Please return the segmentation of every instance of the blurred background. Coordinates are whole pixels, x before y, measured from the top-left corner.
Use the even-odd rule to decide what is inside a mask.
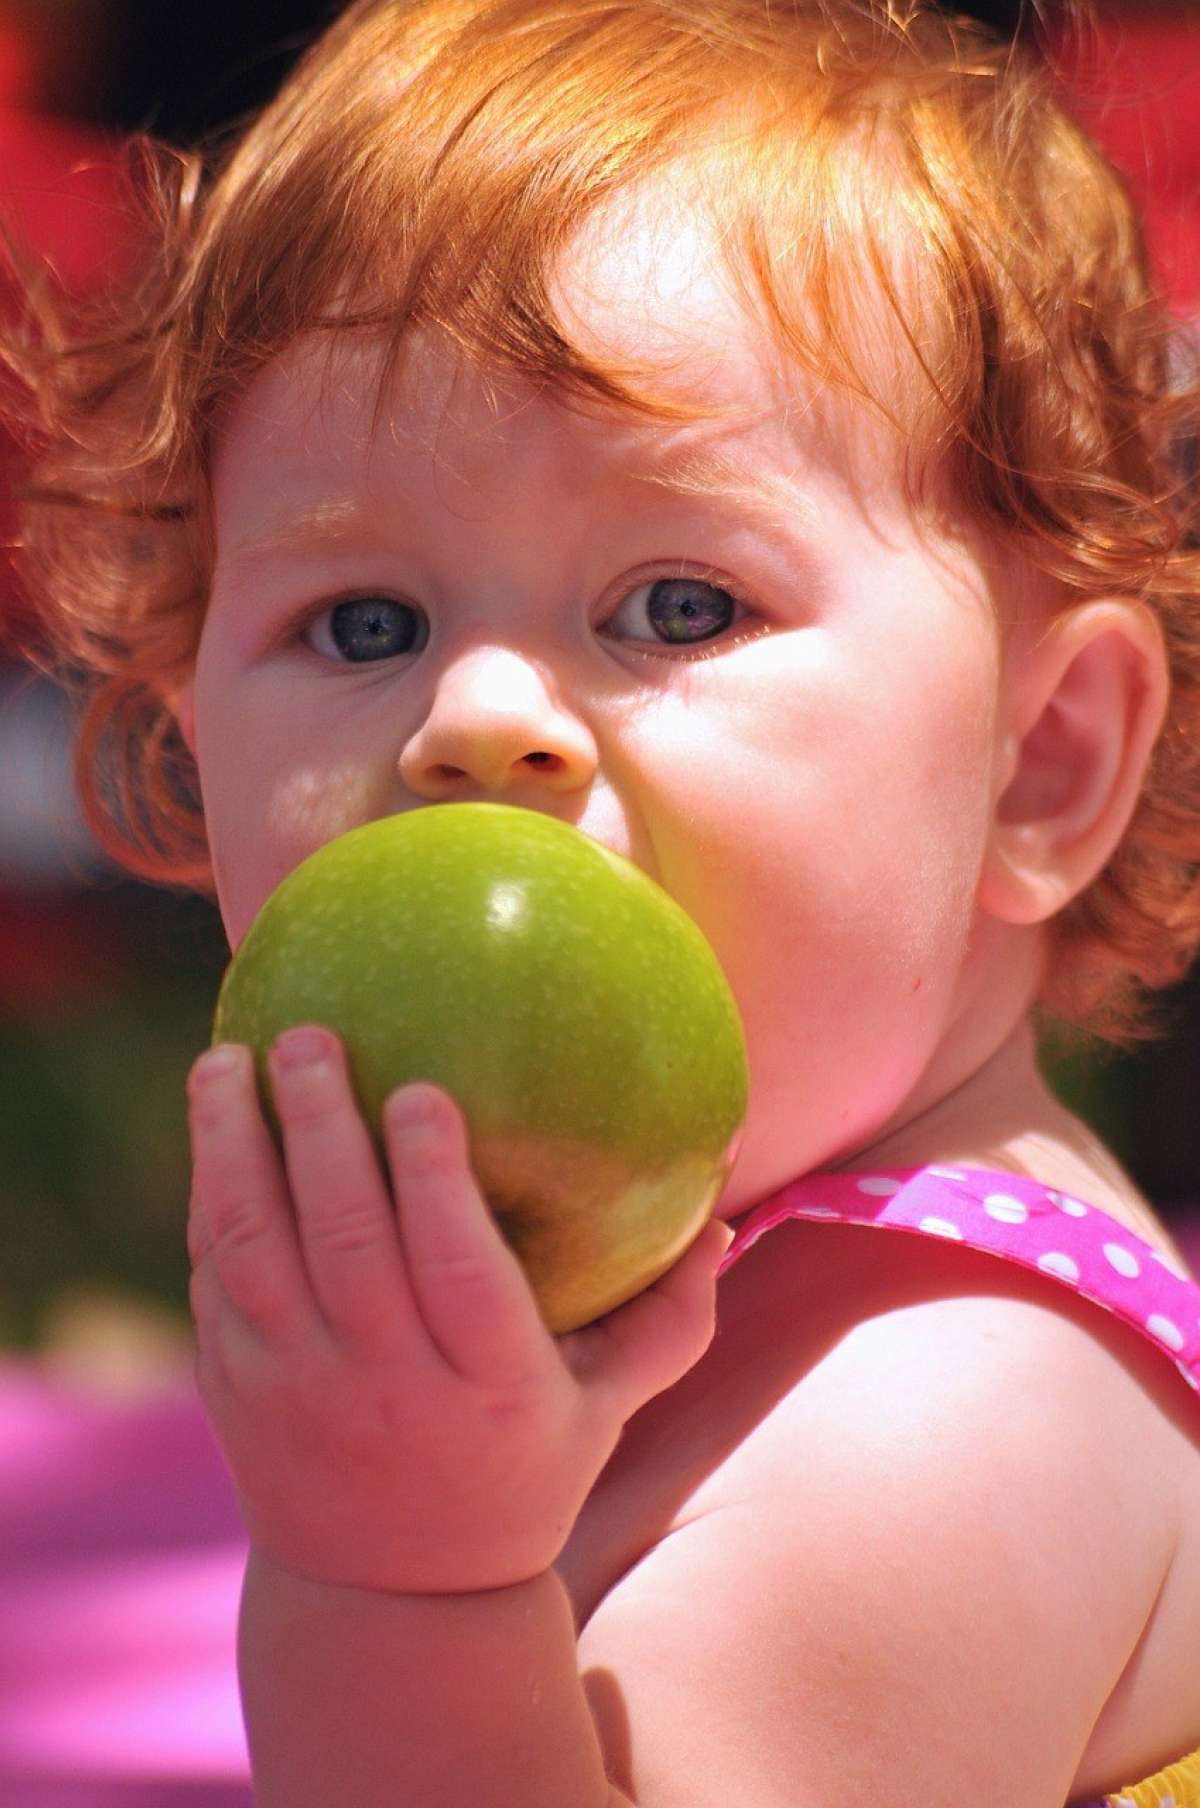
[[[226,948],[214,910],[201,900],[131,882],[109,866],[81,827],[71,795],[69,706],[62,692],[20,662],[11,643],[21,604],[0,564],[0,1283],[0,1353],[37,1353],[46,1364],[117,1388],[186,1354],[184,1073],[207,1036]],[[84,294],[106,281],[132,249],[112,174],[120,136],[143,129],[181,144],[209,141],[270,95],[293,57],[339,6],[305,0],[186,4],[181,0],[0,0],[0,204],[70,286]],[[1011,33],[1030,35],[1059,63],[1074,103],[1127,175],[1145,204],[1160,278],[1182,323],[1200,315],[1200,11],[1195,0],[1114,0],[1100,7],[1101,29],[1065,59],[1060,52],[1062,8],[982,0],[966,9]],[[1056,1059],[1059,1088],[1097,1124],[1168,1218],[1200,1204],[1200,984],[1190,980],[1169,999],[1171,1034],[1132,1057]],[[10,458],[0,446],[0,510]]]

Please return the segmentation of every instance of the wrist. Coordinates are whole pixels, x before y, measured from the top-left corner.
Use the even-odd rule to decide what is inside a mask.
[[[291,1596],[297,1603],[342,1600],[347,1603],[376,1601],[430,1607],[465,1604],[473,1601],[494,1606],[501,1597],[516,1596],[522,1589],[535,1591],[540,1587],[562,1588],[555,1571],[551,1568],[514,1581],[481,1588],[412,1590],[343,1581],[310,1573],[276,1559],[261,1547],[251,1542],[245,1570],[244,1590],[262,1591],[280,1597]]]

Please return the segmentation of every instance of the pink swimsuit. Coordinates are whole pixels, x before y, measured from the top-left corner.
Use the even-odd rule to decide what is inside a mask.
[[[964,1167],[932,1166],[919,1170],[807,1175],[765,1200],[743,1219],[720,1270],[724,1272],[764,1234],[789,1218],[870,1225],[893,1231],[950,1239],[1040,1272],[1132,1326],[1172,1362],[1192,1389],[1200,1393],[1200,1285],[1139,1236],[1096,1207],[1022,1177]],[[1200,1754],[1197,1750],[1166,1770],[1078,1808],[1200,1808]]]
[[[758,1238],[790,1218],[860,1224],[957,1241],[1043,1273],[1131,1325],[1170,1358],[1193,1390],[1200,1391],[1200,1285],[1140,1237],[1094,1206],[1021,1177],[970,1168],[932,1166],[924,1169],[848,1174],[813,1174],[794,1181],[753,1209],[741,1223],[720,1270],[724,1273]]]

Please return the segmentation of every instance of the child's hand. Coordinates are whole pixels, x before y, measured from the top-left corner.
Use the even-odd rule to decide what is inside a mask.
[[[473,1591],[516,1584],[551,1567],[628,1417],[697,1362],[712,1337],[716,1268],[729,1233],[713,1223],[661,1282],[603,1320],[556,1341],[544,1327],[523,1271],[488,1211],[469,1166],[465,1125],[451,1097],[426,1083],[396,1092],[384,1112],[390,1191],[353,1098],[340,1044],[329,1032],[304,1029],[279,1038],[270,1068],[287,1161],[281,1162],[259,1107],[249,1049],[237,1045],[200,1058],[188,1083],[194,1166],[189,1228],[198,1384],[235,1479],[251,1540],[276,1563],[320,1581],[413,1593]]]

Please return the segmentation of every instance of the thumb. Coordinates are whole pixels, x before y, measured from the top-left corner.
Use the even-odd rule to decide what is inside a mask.
[[[717,1280],[721,1262],[734,1237],[728,1224],[711,1218],[677,1262],[657,1281],[622,1306],[564,1340],[566,1360],[580,1382],[614,1396],[624,1421],[653,1397],[673,1385],[697,1363],[711,1343],[715,1328]]]

